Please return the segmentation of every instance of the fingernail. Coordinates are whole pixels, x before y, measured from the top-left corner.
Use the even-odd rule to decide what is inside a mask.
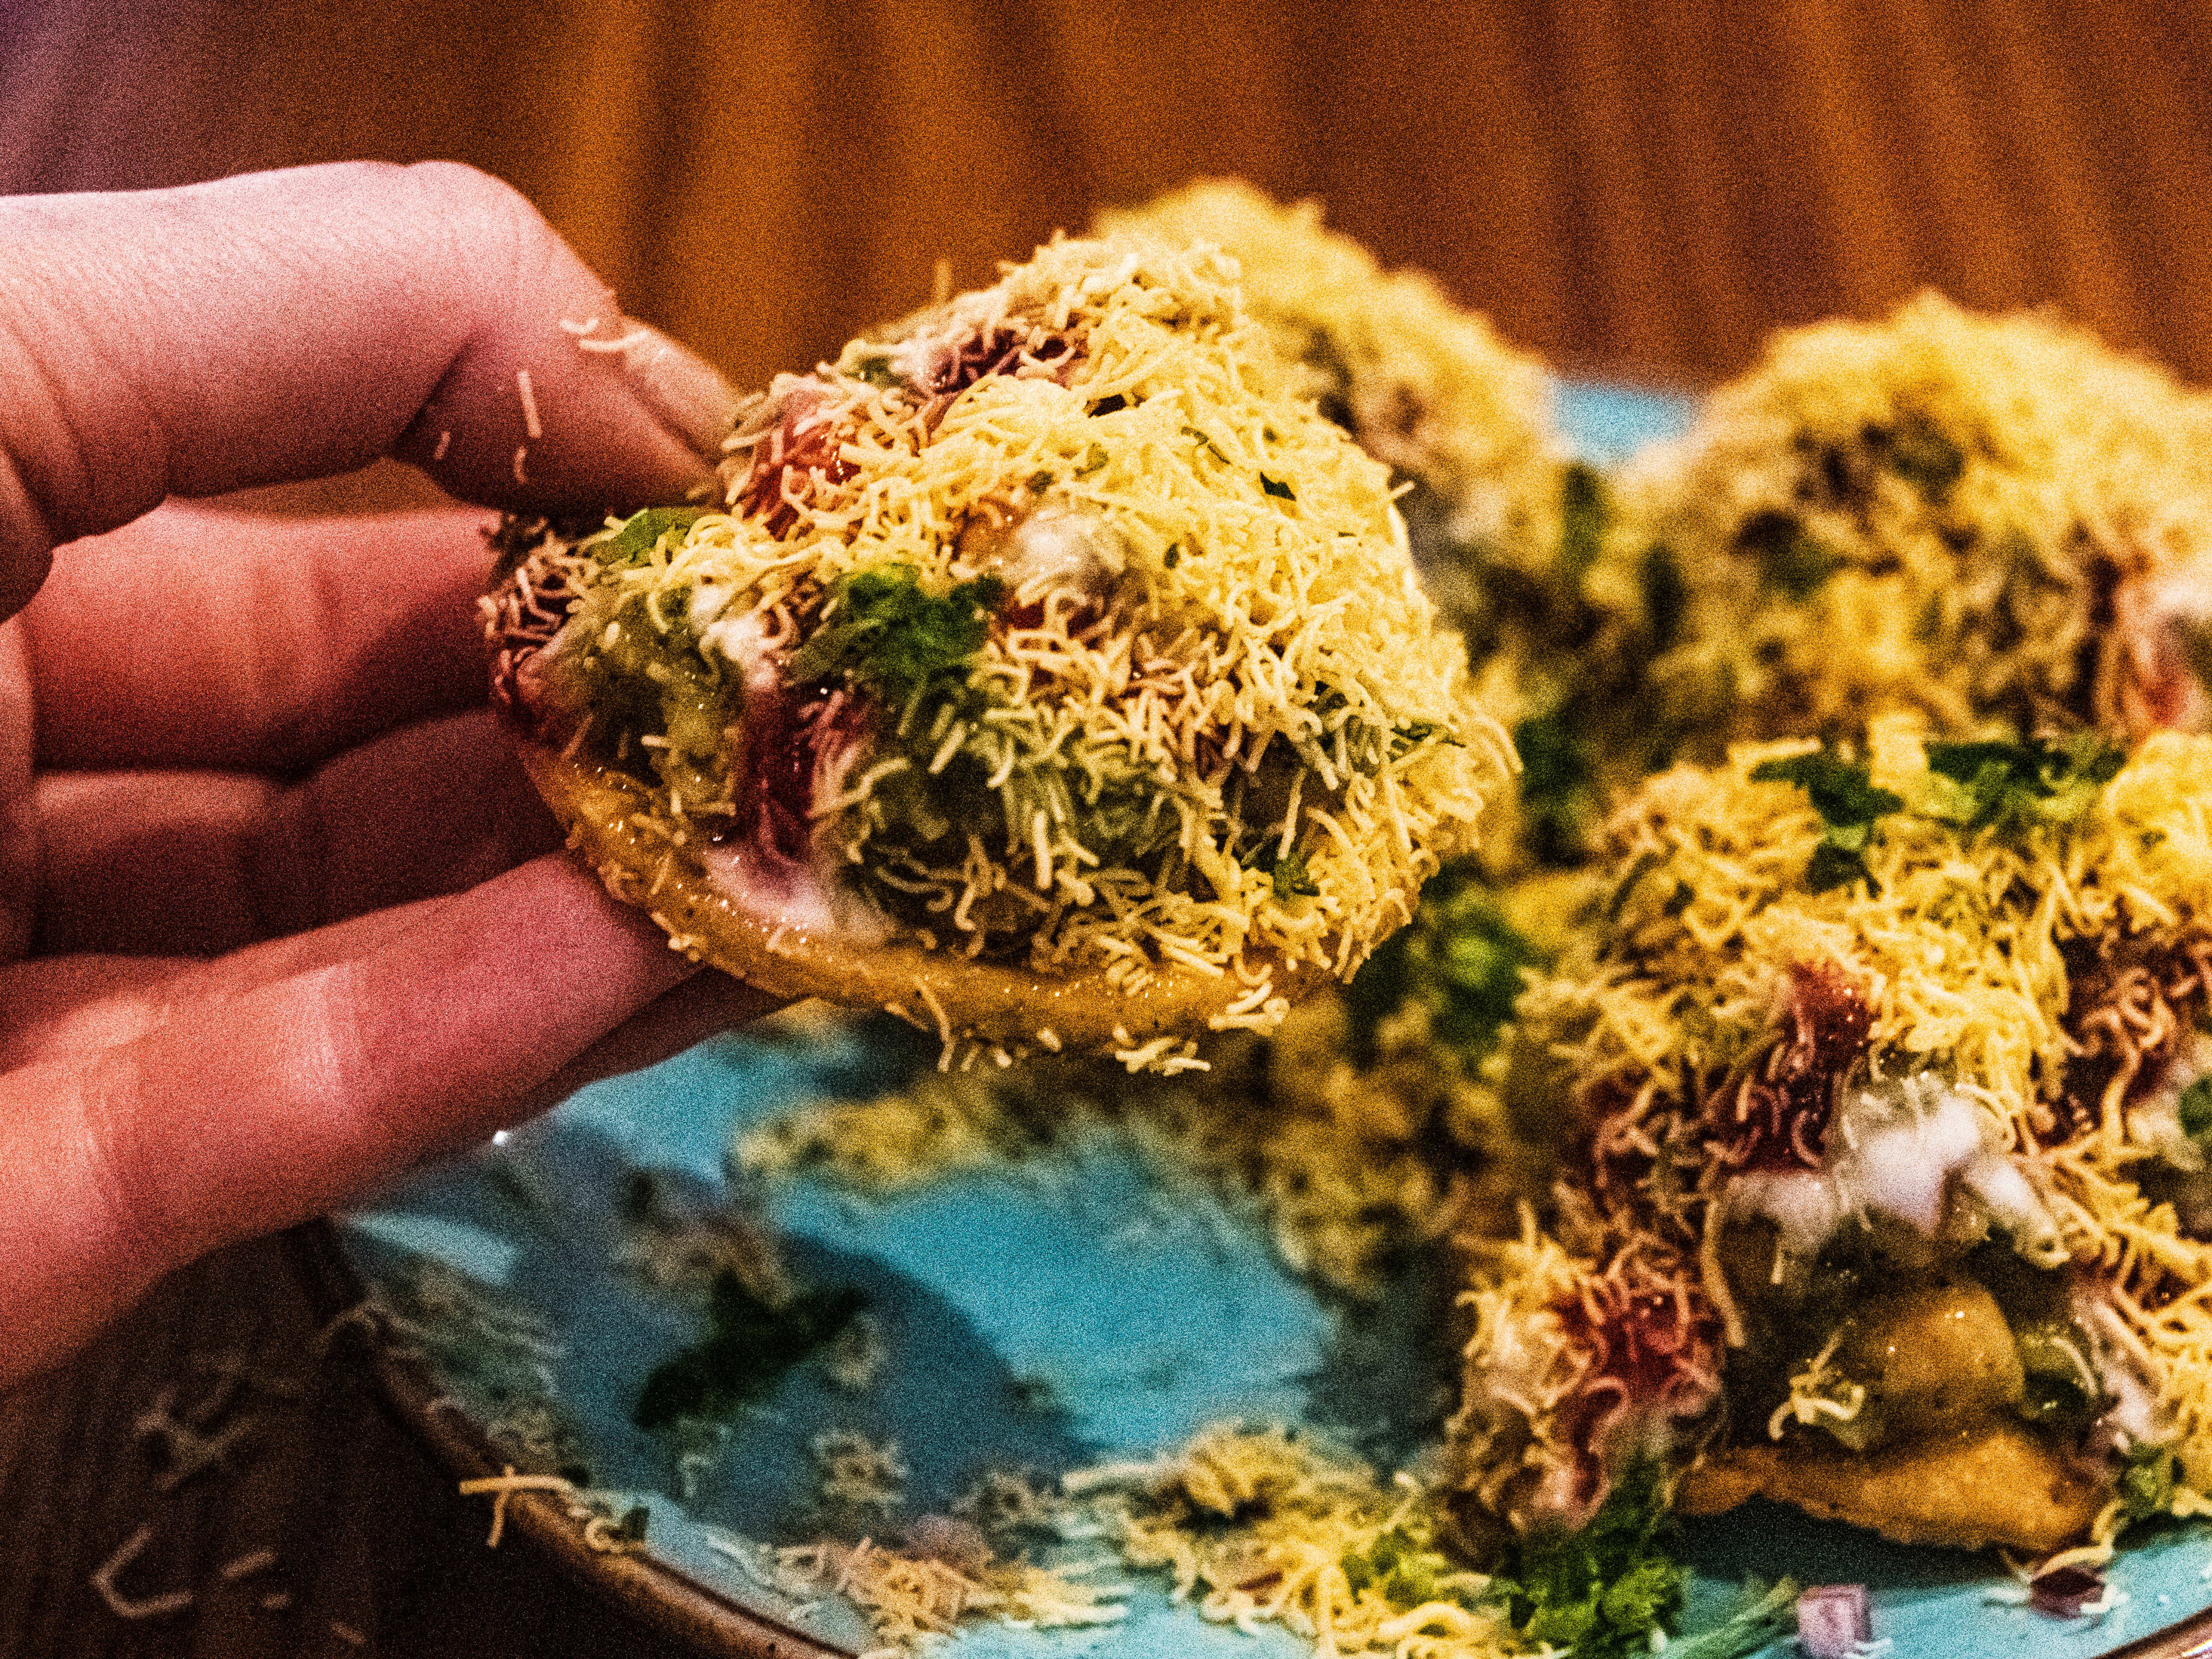
[[[629,377],[648,400],[659,421],[709,461],[720,459],[722,441],[732,430],[738,395],[710,365],[658,331],[633,321],[625,325],[637,338],[622,354]]]

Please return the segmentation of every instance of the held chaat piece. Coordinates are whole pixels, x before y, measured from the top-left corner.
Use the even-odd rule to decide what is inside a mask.
[[[1472,1242],[1474,1322],[1452,1446],[1458,1501],[1474,1526],[1580,1526],[1619,1483],[1655,1468],[1688,1511],[1712,1512],[1759,1492],[1910,1542],[2053,1550],[2160,1512],[2195,1513],[2212,1475],[2212,738],[2160,732],[2136,746],[1929,741],[1904,718],[1877,723],[1864,757],[1801,740],[1740,748],[1720,770],[1681,767],[1648,783],[1613,823],[1613,931],[1588,970],[1537,981],[1521,1000],[1517,1048],[1538,1092],[1568,1103],[1555,1212],[1515,1239]]]
[[[999,1048],[1111,1048],[1133,1065],[1186,1062],[1191,1030],[1270,1026],[1304,982],[1351,973],[1409,915],[1423,880],[1471,843],[1473,818],[1507,761],[1502,736],[1473,704],[1461,653],[1415,583],[1386,473],[1316,411],[1297,373],[1237,305],[1235,266],[1218,254],[1133,240],[1053,242],[992,288],[937,306],[806,375],[785,374],[740,415],[716,508],[650,508],[600,526],[509,521],[487,615],[496,687],[538,784],[616,894],[653,912],[678,947],[776,993],[890,1007],[922,1025]]]

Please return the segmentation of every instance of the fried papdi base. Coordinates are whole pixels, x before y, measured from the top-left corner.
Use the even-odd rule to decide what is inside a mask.
[[[1678,1493],[1678,1508],[1692,1516],[1717,1514],[1758,1495],[1789,1503],[1818,1516],[1867,1528],[1902,1544],[1975,1548],[1999,1545],[2045,1554],[2081,1540],[2110,1493],[2068,1467],[2022,1425],[2001,1422],[1958,1437],[1861,1454],[1795,1443],[1736,1448],[1707,1456],[1686,1476]]]
[[[1234,975],[1163,963],[1133,988],[1097,968],[1054,975],[904,943],[860,944],[832,934],[780,927],[747,912],[711,883],[696,857],[649,830],[652,796],[623,776],[539,744],[520,740],[519,751],[535,785],[613,896],[648,912],[686,953],[778,996],[820,999],[849,1007],[891,1007],[923,1028],[1017,1051],[1036,1047],[1104,1050],[1169,1036],[1203,1035],[1211,1018],[1249,996],[1249,987]],[[1310,964],[1275,964],[1267,994],[1295,1000],[1327,976]]]

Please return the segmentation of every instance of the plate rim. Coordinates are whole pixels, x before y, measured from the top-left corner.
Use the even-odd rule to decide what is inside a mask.
[[[526,1492],[511,1495],[507,1510],[509,1535],[519,1534],[573,1583],[622,1607],[663,1636],[726,1659],[856,1659],[857,1651],[774,1620],[726,1596],[655,1554],[592,1550],[554,1494]],[[457,1481],[498,1476],[508,1464],[474,1419],[447,1407],[450,1399],[419,1355],[357,1324],[336,1326],[337,1336],[365,1361],[375,1389],[408,1431]],[[288,1231],[284,1242],[320,1328],[330,1330],[349,1310],[367,1305],[370,1287],[344,1252],[334,1218],[325,1215]]]

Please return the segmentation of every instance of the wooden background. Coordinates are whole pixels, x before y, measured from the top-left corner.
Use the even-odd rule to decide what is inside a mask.
[[[642,315],[702,349],[743,386],[833,351],[848,332],[925,298],[940,256],[966,283],[1060,228],[1199,173],[1242,173],[1282,196],[1314,195],[1391,263],[1425,265],[1513,338],[1565,368],[1695,384],[1739,371],[1771,325],[1877,310],[1927,284],[1982,308],[2053,302],[2113,339],[2212,382],[2212,3],[1904,0],[1516,0],[1487,8],[1218,0],[1180,8],[1097,0],[552,0],[551,3],[0,0],[0,192],[161,185],[267,166],[353,156],[465,159],[519,185]],[[522,1549],[483,1550],[483,1516],[349,1371],[297,1371],[302,1392],[234,1462],[164,1495],[139,1419],[173,1387],[201,1399],[205,1357],[228,1346],[295,1361],[313,1323],[277,1243],[262,1243],[183,1273],[65,1371],[0,1398],[0,1650],[14,1655],[264,1655],[371,1652],[563,1654],[672,1650]],[[110,1617],[88,1583],[91,1570],[147,1521],[160,1529],[127,1580],[137,1595],[187,1583],[205,1592],[190,1612],[133,1625]],[[282,1547],[283,1610],[218,1570],[260,1543]]]
[[[160,185],[266,165],[352,155],[467,159],[520,185],[641,314],[701,348],[744,386],[828,354],[853,330],[923,299],[940,255],[967,283],[1059,228],[1198,173],[1239,173],[1282,195],[1314,195],[1389,261],[1426,266],[1515,339],[1565,365],[1698,381],[1739,370],[1772,325],[1876,310],[1929,283],[1982,308],[2054,302],[2110,337],[2212,381],[2212,9],[2199,0],[1993,0],[1980,5],[1929,0],[1509,0],[1501,5],[1127,3],[1122,0],[556,0],[547,4],[306,1],[109,6],[0,0],[0,191]]]

